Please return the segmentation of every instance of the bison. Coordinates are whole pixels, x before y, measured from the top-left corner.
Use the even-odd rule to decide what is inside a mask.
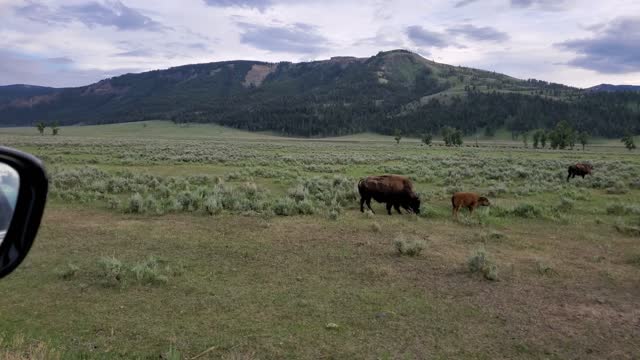
[[[458,214],[460,208],[468,208],[471,215],[473,212],[473,210],[479,206],[490,206],[490,201],[486,197],[480,196],[476,193],[464,192],[455,192],[451,198],[453,210],[452,211],[452,215],[457,218]]]
[[[386,203],[386,208],[389,215],[391,215],[391,208],[394,207],[399,214],[402,214],[400,207],[404,208],[408,212],[420,213],[420,200],[418,196],[414,191],[412,182],[406,177],[397,175],[385,175],[381,176],[370,176],[363,179],[358,183],[358,189],[361,197],[360,202],[361,212],[364,212],[364,203],[366,202],[368,208],[373,212],[370,202],[372,198],[380,203]]]
[[[574,178],[576,175],[580,176],[584,179],[585,175],[590,175],[594,167],[590,164],[584,163],[578,163],[576,164],[568,167],[568,171],[567,182],[569,182],[570,178]]]

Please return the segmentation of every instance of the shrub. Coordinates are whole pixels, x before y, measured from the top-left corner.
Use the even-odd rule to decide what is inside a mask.
[[[540,260],[536,260],[536,268],[537,272],[541,275],[553,275],[557,274],[557,273],[550,264],[547,263],[539,259]]]
[[[380,224],[376,222],[375,222],[371,224],[372,231],[374,232],[378,232],[382,231],[382,228]]]
[[[504,184],[500,183],[499,183],[494,186],[490,187],[488,192],[488,196],[493,197],[499,197],[499,196],[507,193],[507,188]]]
[[[626,188],[620,187],[610,187],[605,190],[607,194],[616,195],[620,195],[625,194],[628,192]]]
[[[285,216],[291,216],[296,214],[296,205],[295,200],[287,197],[283,198],[277,199],[273,205],[273,210],[276,215]]]
[[[158,203],[153,195],[149,194],[144,200],[144,204],[143,207],[145,211],[146,212],[153,213],[159,215],[163,214],[163,209],[162,204]]]
[[[113,210],[117,209],[121,206],[121,202],[119,198],[113,195],[109,195],[111,196],[106,197],[106,200],[108,208]]]
[[[198,195],[186,190],[181,192],[176,196],[175,201],[175,206],[176,210],[183,211],[194,211],[198,209]]]
[[[291,198],[287,197],[278,199],[273,205],[272,208],[275,214],[281,216],[304,215],[309,215],[315,212],[314,208],[314,204],[308,199],[303,201],[297,202]]]
[[[63,351],[51,345],[50,343],[30,338],[26,338],[23,334],[19,333],[15,334],[11,337],[6,333],[0,333],[0,359],[7,360],[58,360],[63,359],[62,355]]]
[[[562,197],[560,201],[560,204],[555,208],[559,211],[563,212],[567,212],[573,209],[574,207],[575,202],[572,200],[568,198],[564,197]]]
[[[485,279],[492,281],[497,281],[498,279],[498,269],[497,265],[493,264],[490,264],[488,268],[484,271],[484,275]]]
[[[631,214],[636,215],[640,214],[640,208],[636,205],[626,205],[619,203],[614,203],[607,205],[606,212],[610,215],[629,215]]]
[[[147,285],[164,284],[168,282],[168,276],[164,273],[173,273],[174,275],[184,271],[183,266],[180,265],[173,270],[167,266],[161,267],[162,261],[155,256],[151,255],[145,260],[135,263],[131,266],[126,264],[115,257],[101,257],[98,261],[99,272],[98,277],[102,279],[102,284],[106,286],[121,286],[132,280],[135,283]]]
[[[575,200],[584,201],[589,199],[588,195],[584,192],[580,192],[574,189],[568,189],[570,190],[565,190],[562,194],[563,197],[568,199]]]
[[[127,269],[121,261],[114,257],[102,257],[98,260],[99,272],[99,276],[104,280],[104,284],[107,285],[112,286],[120,284],[124,282]]]
[[[138,263],[131,267],[131,271],[134,275],[137,281],[142,284],[164,284],[168,282],[168,278],[163,274],[162,276],[158,257],[150,256],[148,258]]]
[[[305,201],[297,202],[296,205],[297,209],[297,213],[301,215],[309,215],[314,214],[315,211],[313,202],[309,200],[303,200]]]
[[[303,196],[303,200],[312,200],[318,204],[322,204],[326,206],[332,206],[332,203],[337,204],[341,207],[345,207],[354,202],[357,198],[357,193],[355,189],[353,180],[342,176],[336,175],[332,177],[314,177],[304,180],[292,190],[290,190],[289,195],[294,197],[298,200]]]
[[[328,216],[330,220],[335,221],[339,218],[340,214],[336,209],[331,209],[329,212]]]
[[[221,204],[215,196],[210,196],[205,199],[204,204],[204,208],[208,214],[213,215],[219,214],[222,210],[222,206]]]
[[[291,189],[289,189],[288,194],[288,196],[297,201],[301,201],[305,199],[309,196],[309,194],[306,188],[301,184],[300,184],[295,187]]]
[[[167,186],[163,184],[162,184],[157,188],[156,192],[157,196],[161,198],[168,198],[171,194],[171,189]]]
[[[622,220],[618,220],[614,225],[615,229],[619,232],[626,235],[636,237],[640,237],[640,227],[626,224]]]
[[[464,215],[460,215],[454,220],[461,224],[467,226],[472,226],[481,225],[480,220],[476,218],[466,215],[468,214],[462,214]]]
[[[57,276],[65,280],[69,280],[70,279],[76,275],[80,269],[79,267],[73,264],[69,263],[68,263],[66,267],[56,272]]]
[[[617,181],[613,184],[614,185],[607,188],[606,191],[607,194],[626,194],[628,191],[626,186],[623,182],[619,181]]]
[[[399,255],[407,255],[412,257],[420,255],[422,251],[426,246],[426,242],[423,240],[412,238],[409,239],[401,235],[394,240],[394,246],[397,251]]]
[[[492,204],[488,209],[487,213],[492,216],[497,217],[504,217],[509,215],[510,211],[498,205],[494,205]]]
[[[502,240],[506,238],[505,234],[495,230],[492,230],[488,232],[484,232],[480,233],[479,237],[482,242],[486,243],[490,241],[497,241]]]
[[[182,360],[183,358],[181,353],[172,345],[169,348],[168,352],[161,358],[168,360]]]
[[[479,273],[483,274],[484,278],[488,280],[494,281],[498,280],[498,270],[497,266],[491,261],[487,253],[484,249],[479,249],[469,258],[467,263],[469,271],[472,273]]]
[[[130,197],[127,210],[131,213],[142,213],[144,209],[144,200],[142,196],[138,193],[136,193]]]
[[[628,264],[640,267],[640,254],[636,254],[628,257],[626,261]]]
[[[513,208],[510,212],[515,216],[525,218],[537,218],[542,216],[542,212],[539,208],[534,205],[526,203],[523,203]]]

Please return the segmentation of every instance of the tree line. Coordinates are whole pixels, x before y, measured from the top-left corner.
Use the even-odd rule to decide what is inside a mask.
[[[588,132],[584,131],[579,132],[574,129],[565,121],[561,121],[552,130],[538,129],[532,132],[533,149],[545,149],[548,143],[550,149],[556,150],[573,149],[577,143],[581,145],[583,151],[589,142],[590,136]],[[444,126],[440,132],[445,146],[461,146],[463,143],[463,134],[461,130],[448,126]],[[636,147],[633,134],[628,131],[621,140],[628,150],[634,150]],[[433,136],[431,133],[423,133],[420,137],[422,143],[429,146],[432,144]],[[402,138],[402,131],[398,129],[394,129],[394,139],[398,145]],[[524,147],[528,147],[529,132],[517,134],[522,137]]]
[[[45,130],[48,126],[51,130],[51,135],[55,136],[59,134],[60,128],[57,122],[54,122],[49,125],[48,125],[43,122],[37,122],[36,127],[40,135],[44,135]]]

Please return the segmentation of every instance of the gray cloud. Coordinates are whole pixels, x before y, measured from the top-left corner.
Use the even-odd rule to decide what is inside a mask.
[[[365,38],[360,39],[354,42],[353,45],[358,46],[362,45],[366,45],[382,47],[400,47],[403,45],[402,41],[395,38],[389,36],[379,31],[376,36]]]
[[[420,26],[414,25],[406,28],[406,33],[409,38],[413,41],[413,43],[419,46],[443,48],[451,45],[449,40],[445,34],[440,33],[427,30]]]
[[[15,9],[15,14],[33,21],[49,24],[58,23],[66,23],[76,20],[81,22],[90,27],[99,25],[104,26],[112,26],[119,30],[140,30],[159,31],[167,29],[165,26],[132,8],[128,7],[118,0],[107,0],[101,3],[93,1],[77,5],[71,5],[63,6],[57,9],[53,9],[47,6],[30,1],[24,6]]]
[[[242,30],[240,39],[242,43],[261,49],[277,52],[285,52],[305,54],[315,53],[327,49],[328,41],[323,35],[319,34],[313,26],[301,23],[297,23],[290,26],[266,26],[243,23],[238,23]]]
[[[272,0],[204,0],[205,4],[216,7],[238,7],[255,8],[260,10],[264,10],[273,4]]]
[[[67,22],[71,21],[71,18],[62,14],[56,12],[47,6],[42,4],[37,3],[33,1],[27,1],[27,4],[23,6],[17,7],[14,10],[15,14],[20,17],[26,18],[32,21],[44,23],[49,24],[59,22]]]
[[[461,35],[471,40],[482,41],[492,41],[501,42],[505,41],[509,39],[509,35],[494,28],[490,27],[477,27],[473,25],[468,24],[464,24],[447,29],[447,32],[454,35]]]
[[[640,17],[623,17],[614,20],[604,28],[594,31],[594,36],[590,38],[570,40],[555,45],[561,48],[573,52],[578,56],[567,64],[603,73],[617,73],[640,72],[640,66],[640,21]]]
[[[511,6],[517,8],[526,8],[535,7],[542,10],[553,11],[559,11],[567,9],[567,5],[566,0],[510,0]]]
[[[69,58],[65,57],[57,57],[53,58],[49,58],[45,59],[46,61],[51,63],[53,64],[66,65],[74,63],[72,62],[74,61]]]
[[[470,4],[479,1],[477,0],[460,0],[453,6],[456,8],[458,8],[466,6]]]
[[[164,26],[148,17],[136,10],[128,7],[120,1],[116,0],[114,1],[106,1],[105,3],[91,2],[79,5],[65,6],[61,8],[62,13],[67,14],[72,17],[90,27],[97,25],[108,26],[113,26],[120,30],[149,30],[153,31],[164,30]]]
[[[137,50],[133,50],[117,53],[113,55],[115,56],[128,57],[150,57],[154,55],[153,51],[141,49],[135,49]]]
[[[86,85],[98,81],[102,79],[129,72],[138,72],[143,69],[114,69],[109,71],[105,71],[96,69],[78,69],[73,67],[74,62],[68,58],[37,58],[6,50],[0,50],[0,85],[21,84],[26,84],[59,87],[69,87]]]

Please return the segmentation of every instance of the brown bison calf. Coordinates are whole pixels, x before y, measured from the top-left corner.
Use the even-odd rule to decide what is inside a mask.
[[[360,202],[361,212],[364,212],[364,204],[366,203],[368,208],[373,212],[370,202],[372,198],[380,203],[386,203],[386,208],[389,215],[391,215],[391,208],[394,207],[399,214],[401,214],[400,207],[404,208],[408,212],[420,213],[420,199],[413,189],[413,184],[407,177],[396,175],[384,175],[382,176],[370,176],[363,179],[358,183],[358,189],[361,197]]]
[[[568,183],[570,178],[574,178],[576,175],[580,176],[584,179],[585,175],[588,175],[592,173],[593,167],[592,165],[585,163],[577,163],[577,164],[569,166],[568,171],[567,181]]]
[[[464,192],[457,192],[453,194],[451,199],[453,208],[452,215],[457,218],[458,214],[460,208],[468,208],[471,215],[474,209],[479,206],[489,206],[490,204],[489,200],[485,197],[480,196],[476,193]]]

